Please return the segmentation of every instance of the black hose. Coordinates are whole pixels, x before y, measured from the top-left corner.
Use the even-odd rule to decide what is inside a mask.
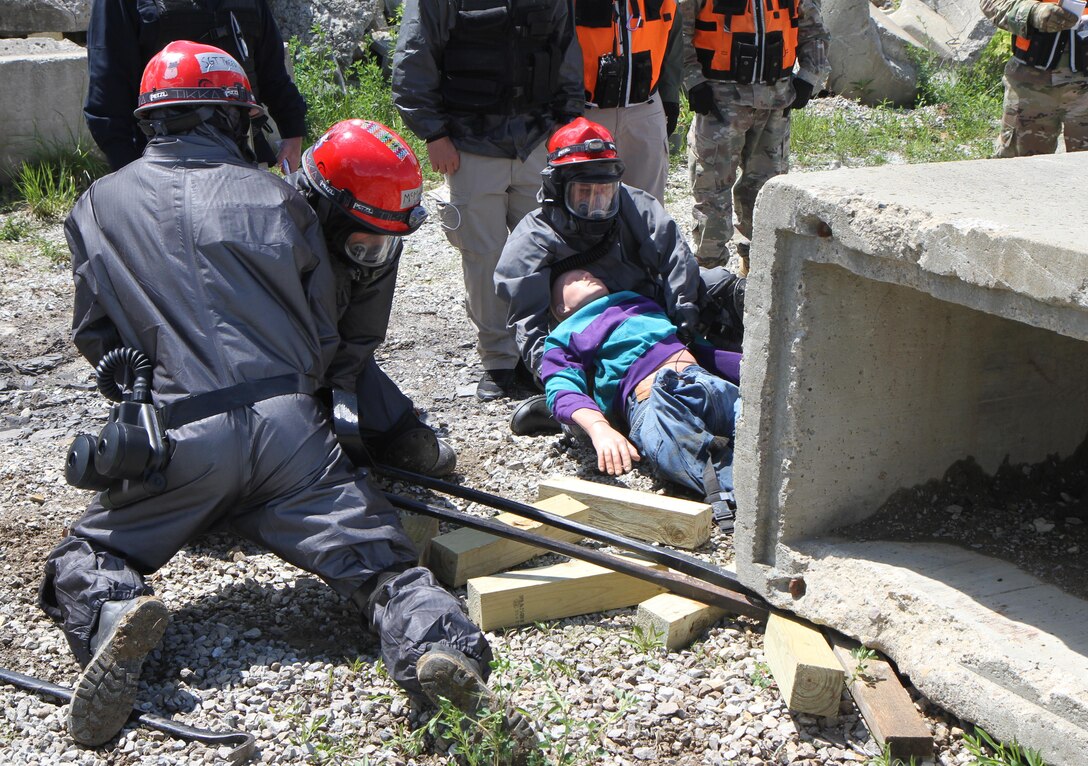
[[[233,748],[224,760],[233,766],[238,766],[246,762],[252,757],[255,747],[255,737],[251,734],[239,731],[217,732],[192,726],[159,716],[134,709],[129,720],[149,727],[183,740],[195,741],[214,746],[232,746]],[[0,680],[50,700],[63,704],[71,701],[72,691],[47,681],[6,669],[0,667]]]
[[[758,594],[739,583],[732,573],[666,547],[653,545],[621,535],[612,533],[572,520],[555,515],[526,504],[441,480],[381,464],[375,464],[374,469],[388,476],[401,479],[424,487],[543,523],[549,526],[636,553],[648,559],[709,583],[759,599]]]
[[[108,399],[117,402],[125,401],[124,388],[131,388],[131,401],[142,403],[151,403],[150,390],[152,371],[151,360],[139,350],[127,347],[121,347],[107,352],[100,360],[96,367],[96,380],[99,391]]]
[[[761,599],[677,572],[656,570],[602,551],[587,548],[563,541],[543,537],[494,520],[428,505],[416,500],[385,492],[386,498],[396,507],[527,544],[594,564],[604,568],[656,584],[671,592],[699,602],[720,607],[732,613],[743,615],[756,619],[764,619],[769,609]]]

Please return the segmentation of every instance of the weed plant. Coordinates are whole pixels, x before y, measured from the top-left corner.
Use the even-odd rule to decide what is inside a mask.
[[[974,727],[973,733],[964,733],[964,745],[974,758],[973,766],[1047,766],[1038,751],[1023,746],[1014,740],[1011,744],[1000,743],[980,727]]]
[[[18,242],[25,238],[29,233],[31,229],[30,222],[25,218],[16,214],[5,219],[2,225],[0,225],[0,241],[9,242]]]
[[[67,215],[77,198],[96,179],[107,172],[107,167],[90,146],[81,140],[76,140],[71,145],[59,143],[43,145],[31,160],[22,164],[14,183],[18,195],[26,204],[34,216],[44,220],[57,220]]]

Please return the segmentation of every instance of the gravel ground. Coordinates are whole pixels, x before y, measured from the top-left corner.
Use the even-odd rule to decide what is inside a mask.
[[[320,581],[256,548],[214,535],[190,545],[149,580],[174,614],[162,646],[147,661],[139,693],[141,708],[201,727],[246,730],[258,738],[254,763],[441,764],[449,759],[430,746],[413,756],[410,732],[427,720],[376,666],[377,646],[345,603]],[[766,670],[759,627],[746,620],[722,620],[689,649],[671,654],[645,644],[633,628],[633,608],[497,632],[489,636],[501,661],[494,677],[511,688],[552,743],[549,762],[629,764],[850,764],[867,762],[878,751],[851,700],[844,696],[839,717],[820,719],[788,713]],[[98,429],[108,408],[93,388],[90,370],[69,345],[70,279],[66,264],[55,265],[40,254],[40,240],[0,242],[5,277],[0,286],[0,637],[0,665],[69,686],[78,673],[61,633],[35,606],[43,559],[91,496],[66,485],[62,473],[64,450],[77,431]],[[459,260],[433,221],[408,240],[389,340],[381,352],[383,365],[459,450],[459,482],[520,500],[533,500],[539,479],[558,474],[597,478],[590,453],[552,437],[515,437],[508,430],[511,402],[478,403],[472,395],[478,374],[472,331],[463,311]],[[1,685],[0,762],[7,764],[182,764],[221,762],[227,750],[175,740],[142,727],[130,727],[100,750],[78,749],[66,735],[65,709]],[[959,722],[914,694],[937,738],[939,764],[968,764]],[[671,182],[667,203],[682,222],[690,213],[681,169]],[[732,560],[731,536],[718,534],[698,554],[726,565]],[[637,472],[617,482],[648,491],[675,491]],[[59,224],[34,231],[33,235],[61,242]]]

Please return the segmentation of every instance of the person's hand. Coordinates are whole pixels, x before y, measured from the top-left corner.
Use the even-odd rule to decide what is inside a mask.
[[[285,138],[281,140],[280,145],[279,152],[276,159],[276,167],[282,171],[284,167],[285,160],[288,166],[287,172],[293,172],[299,169],[301,159],[302,141],[302,137]]]
[[[1029,13],[1029,24],[1036,29],[1045,33],[1056,33],[1070,29],[1078,23],[1079,17],[1075,14],[1062,8],[1057,3],[1038,2],[1033,5]]]
[[[678,102],[669,102],[663,101],[662,105],[666,120],[666,130],[667,136],[671,136],[674,132],[677,126],[680,113],[680,106]]]
[[[707,115],[717,110],[716,109],[712,87],[708,81],[704,81],[692,87],[687,92],[687,97],[689,105],[692,111],[701,115]]]
[[[801,109],[805,107],[812,97],[814,89],[813,84],[794,75],[791,81],[795,94],[795,99],[788,108],[791,109]]]
[[[622,475],[632,470],[634,462],[640,461],[640,455],[633,444],[605,420],[600,420],[591,424],[586,430],[591,439],[598,458],[598,468],[601,472],[614,476]]]
[[[459,169],[459,154],[451,139],[447,136],[433,140],[427,143],[427,151],[432,170],[444,174],[453,174]]]

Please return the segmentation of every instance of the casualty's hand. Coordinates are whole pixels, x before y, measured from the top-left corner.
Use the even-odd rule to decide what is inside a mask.
[[[640,455],[633,444],[605,420],[595,421],[587,430],[598,457],[598,468],[601,472],[614,476],[622,475],[632,470],[633,463],[640,461]]]
[[[459,169],[459,154],[450,137],[443,137],[427,143],[427,151],[432,170],[444,174],[453,174]]]
[[[276,159],[276,167],[282,171],[284,167],[283,163],[287,161],[290,173],[298,170],[300,166],[302,143],[302,137],[294,137],[281,139],[279,152]]]
[[[1060,7],[1057,3],[1043,2],[1037,2],[1031,9],[1029,16],[1029,24],[1034,28],[1045,33],[1055,33],[1070,29],[1076,25],[1079,19],[1077,15]]]

